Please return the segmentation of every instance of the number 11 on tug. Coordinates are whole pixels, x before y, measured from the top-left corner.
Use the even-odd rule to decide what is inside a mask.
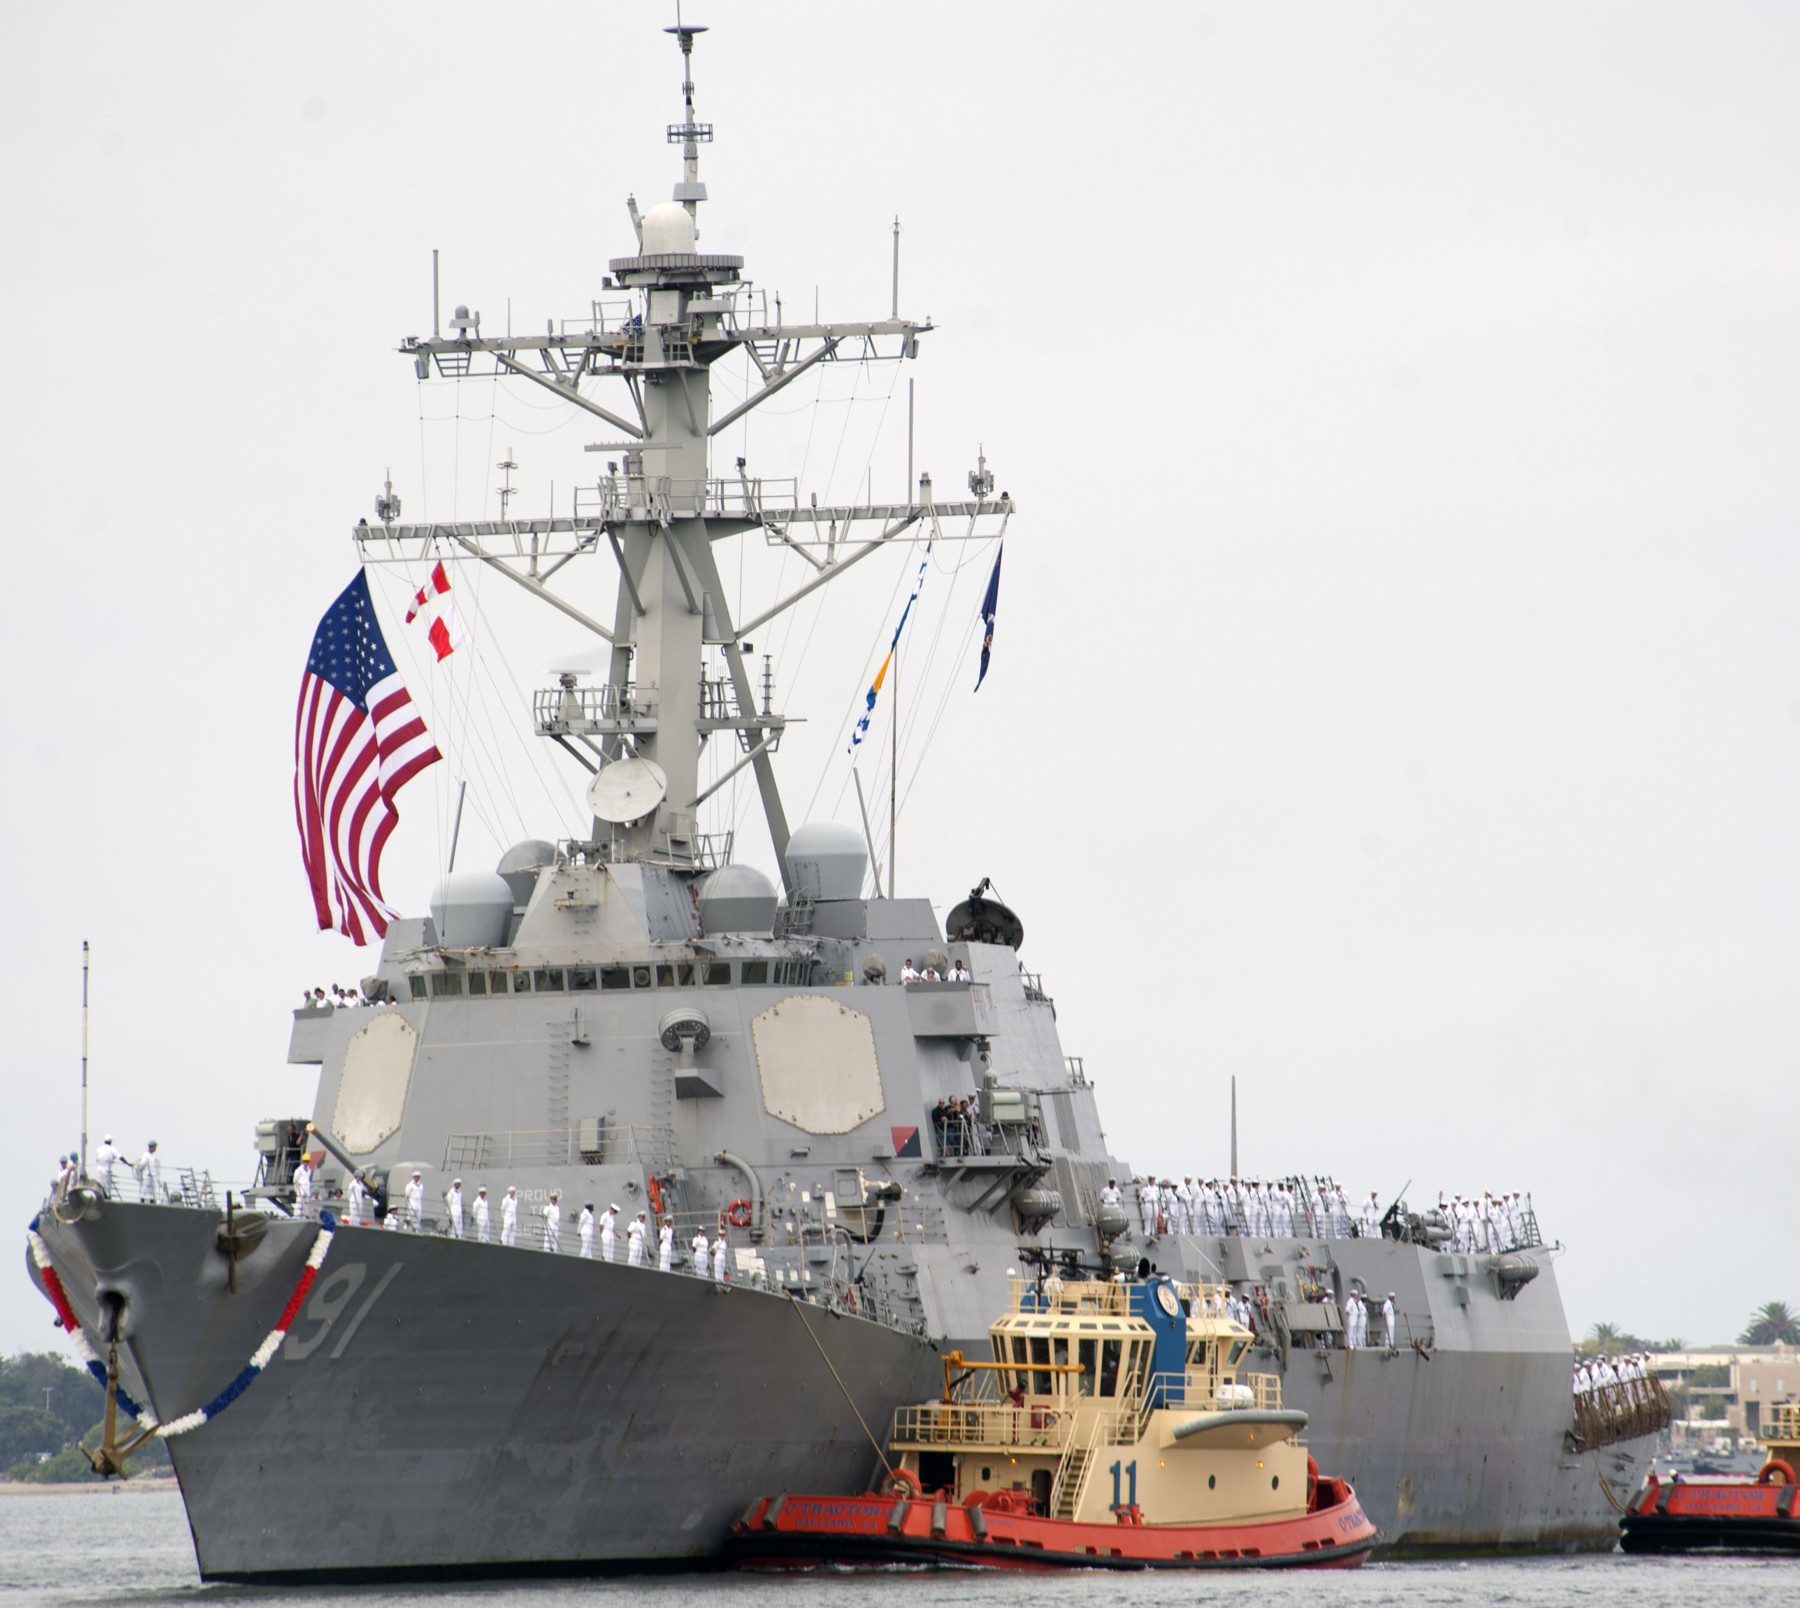
[[[991,1361],[945,1356],[943,1399],[897,1410],[879,1489],[861,1496],[782,1494],[757,1498],[737,1521],[727,1549],[741,1566],[755,1568],[907,1564],[1021,1569],[1355,1567],[1379,1539],[1347,1481],[1320,1474],[1299,1438],[1307,1414],[1281,1406],[1279,1379],[1237,1372],[1252,1335],[1226,1314],[1223,1288],[1178,1285],[1163,1277],[1132,1283],[1065,1279],[1053,1273],[1037,1282],[1014,1280],[1012,1308],[990,1327]]]

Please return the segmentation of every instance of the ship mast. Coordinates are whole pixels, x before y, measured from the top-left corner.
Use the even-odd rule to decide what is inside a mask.
[[[594,316],[535,336],[481,336],[479,315],[458,306],[446,335],[402,343],[420,378],[519,377],[540,385],[606,424],[609,434],[586,448],[606,464],[606,474],[576,492],[573,515],[356,528],[363,562],[415,563],[447,541],[470,560],[483,562],[612,645],[605,686],[549,688],[534,700],[535,727],[593,772],[638,761],[633,777],[661,777],[660,796],[644,816],[626,823],[597,803],[592,845],[604,856],[706,870],[728,851],[698,832],[699,805],[730,778],[750,767],[784,883],[789,829],[772,762],[787,720],[772,709],[767,676],[759,706],[743,642],[806,596],[892,543],[944,534],[944,521],[966,521],[963,539],[1003,535],[1013,504],[987,487],[970,502],[934,503],[927,474],[904,503],[821,506],[801,499],[795,483],[751,476],[740,458],[732,475],[713,475],[711,440],[817,364],[911,359],[930,324],[897,316],[871,322],[786,323],[752,319],[739,256],[699,250],[700,147],[713,139],[712,125],[697,121],[692,61],[699,25],[670,27],[683,54],[682,122],[667,126],[667,142],[682,146],[682,175],[669,200],[642,212],[628,199],[638,251],[610,261],[605,287],[630,299],[594,303]],[[758,530],[804,556],[813,576],[749,621],[734,621],[713,551],[717,541]],[[715,418],[709,393],[712,365],[743,350],[762,382],[748,398]],[[610,622],[585,602],[570,559],[610,559],[617,585]],[[730,734],[739,746],[735,762],[703,789],[699,764],[707,741]],[[720,649],[726,675],[706,679],[706,648]],[[606,406],[592,394],[603,381],[622,388],[624,395]]]

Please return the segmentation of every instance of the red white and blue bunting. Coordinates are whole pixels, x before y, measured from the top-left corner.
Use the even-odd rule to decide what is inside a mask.
[[[203,1407],[162,1425],[121,1386],[115,1391],[118,1404],[145,1430],[165,1439],[193,1430],[224,1410],[248,1388],[273,1358],[314,1283],[334,1235],[336,1221],[326,1213],[301,1274],[273,1329],[233,1381]],[[61,1324],[87,1368],[104,1388],[107,1383],[106,1364],[86,1335],[76,1315],[34,1217],[27,1230],[31,1252]]]

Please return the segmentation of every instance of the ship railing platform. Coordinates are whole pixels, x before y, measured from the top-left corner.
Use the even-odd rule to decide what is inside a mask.
[[[1570,1450],[1579,1453],[1624,1441],[1660,1433],[1673,1419],[1673,1404],[1661,1380],[1652,1374],[1644,1378],[1595,1387],[1573,1394],[1574,1424],[1565,1437]]]
[[[891,1442],[896,1449],[978,1449],[983,1447],[1012,1446],[1061,1452],[1069,1444],[1076,1420],[1073,1412],[1041,1404],[981,1403],[959,1401],[901,1407],[895,1411]]]
[[[1195,1370],[1181,1373],[1159,1373],[1151,1376],[1146,1399],[1156,1406],[1185,1411],[1207,1412],[1254,1411],[1279,1411],[1282,1407],[1281,1381],[1278,1376],[1258,1373],[1243,1373],[1217,1390],[1209,1374]]]

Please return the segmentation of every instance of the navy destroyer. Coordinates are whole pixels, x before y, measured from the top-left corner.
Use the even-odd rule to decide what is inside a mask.
[[[755,1493],[864,1488],[894,1407],[931,1396],[949,1349],[976,1349],[1021,1267],[1075,1277],[1161,1273],[1233,1287],[1322,1465],[1351,1479],[1390,1551],[1609,1548],[1655,1424],[1577,1425],[1554,1256],[1528,1221],[1504,1249],[1459,1250],[1441,1223],[1396,1204],[1375,1234],[1239,1214],[1200,1233],[1142,1218],[1107,1187],[1132,1169],[1107,1151],[1092,1082],[1061,1050],[1052,998],[1020,961],[1024,922],[981,881],[941,919],[926,897],[871,896],[867,822],[790,822],[776,780],[784,718],[748,642],[787,608],[866,561],[943,534],[991,542],[1015,512],[983,462],[949,498],[918,476],[904,502],[829,506],[713,458],[718,433],[819,364],[913,359],[929,321],[792,322],[746,293],[741,257],[703,250],[692,27],[682,27],[681,175],[669,200],[630,214],[636,244],[611,263],[591,316],[534,334],[486,335],[466,310],[401,348],[420,379],[508,376],[591,414],[603,439],[572,509],[537,518],[406,524],[390,491],[351,533],[362,565],[500,574],[604,643],[605,672],[563,674],[535,697],[535,731],[580,768],[593,820],[585,836],[519,842],[490,870],[446,874],[426,914],[394,919],[355,1005],[296,1011],[288,1059],[319,1070],[315,1108],[258,1126],[264,1168],[248,1198],[129,1202],[78,1178],[33,1225],[29,1270],[114,1391],[103,1463],[118,1463],[137,1434],[167,1438],[205,1580],[298,1581],[557,1573],[707,1564]],[[734,620],[717,553],[738,539],[785,543],[808,559],[808,579],[766,610]],[[700,828],[709,791],[745,772],[755,783],[780,885]],[[592,1255],[573,1221],[547,1246],[545,1206],[606,1203],[650,1231],[646,1257]],[[1402,1337],[1371,1349],[1344,1345],[1343,1312],[1354,1294],[1392,1291]],[[716,408],[709,377],[728,353],[747,361],[751,392]],[[463,1233],[453,1233],[443,1191],[463,1185]],[[429,1201],[405,1203],[414,1169],[430,1173]],[[703,771],[709,743],[733,756]]]

